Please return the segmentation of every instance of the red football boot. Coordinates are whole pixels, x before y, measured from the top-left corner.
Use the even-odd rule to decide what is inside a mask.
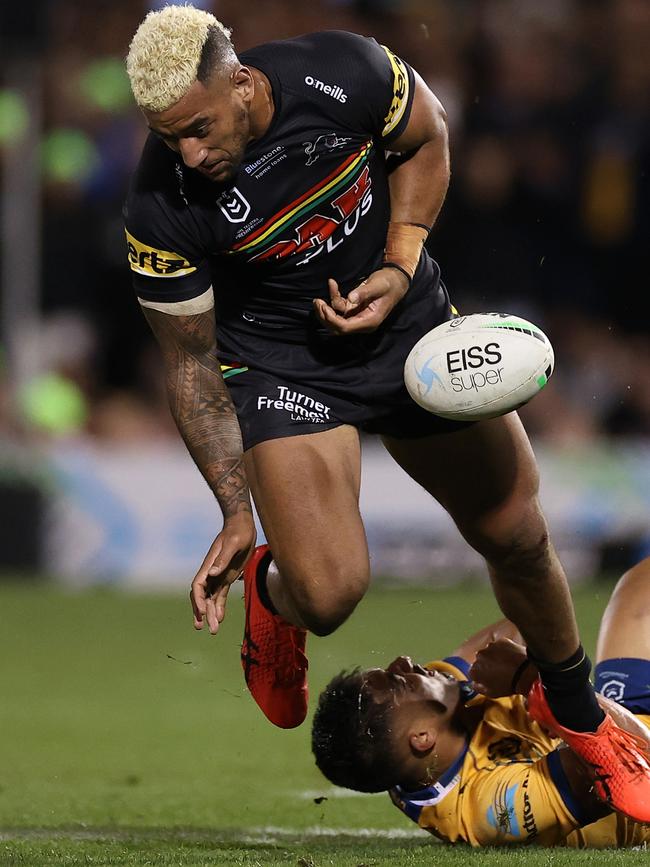
[[[308,661],[305,655],[306,630],[291,625],[280,616],[272,613],[263,605],[258,594],[257,577],[260,570],[266,571],[273,557],[268,545],[256,547],[243,572],[245,605],[245,628],[241,651],[241,659],[247,685],[251,694],[267,718],[279,728],[293,728],[299,726],[305,719],[308,706],[308,694],[307,677]]]
[[[625,731],[607,714],[595,732],[576,732],[565,728],[558,723],[549,707],[542,684],[538,677],[528,695],[528,712],[532,718],[562,740],[594,770],[594,789],[598,797],[609,805],[612,809],[625,815],[636,822],[650,823],[650,764],[640,739]]]

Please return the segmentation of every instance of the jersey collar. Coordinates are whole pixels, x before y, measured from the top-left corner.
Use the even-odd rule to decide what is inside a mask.
[[[443,773],[437,781],[422,789],[415,791],[408,791],[399,786],[394,787],[393,792],[402,803],[404,810],[408,816],[417,822],[421,811],[424,807],[436,805],[454,789],[460,781],[461,771],[464,760],[469,748],[469,739],[465,744],[454,763]]]

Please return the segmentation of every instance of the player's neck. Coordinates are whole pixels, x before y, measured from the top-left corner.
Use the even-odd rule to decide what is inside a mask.
[[[272,122],[275,110],[272,87],[270,81],[266,75],[258,69],[250,67],[253,78],[255,88],[250,110],[251,140],[257,140],[265,134]]]
[[[435,747],[431,755],[424,756],[417,760],[417,765],[409,770],[409,779],[415,781],[408,788],[415,789],[430,785],[438,781],[458,760],[465,750],[483,715],[483,708],[480,706],[469,708],[460,703],[448,719],[446,724],[440,728]]]
[[[451,721],[452,726],[457,732],[462,732],[464,736],[471,738],[483,717],[484,708],[482,703],[472,707],[468,707],[460,703]]]
[[[436,784],[456,762],[466,749],[467,743],[466,734],[449,729],[440,735],[433,750],[428,754],[413,761],[405,776],[410,782],[402,784],[405,789],[415,791]]]

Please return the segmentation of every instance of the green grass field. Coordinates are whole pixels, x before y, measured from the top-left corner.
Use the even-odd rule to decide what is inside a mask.
[[[647,863],[647,852],[573,852],[534,850],[478,852],[436,844],[398,812],[384,796],[350,796],[331,787],[314,768],[309,748],[309,724],[287,733],[268,725],[244,689],[238,655],[242,625],[241,592],[232,592],[228,616],[218,637],[195,633],[184,595],[137,595],[105,591],[74,593],[30,583],[23,586],[0,584],[0,865],[269,865],[365,867],[430,864],[531,865]],[[459,640],[498,615],[488,589],[458,588],[452,590],[374,589],[348,623],[332,637],[310,641],[312,697],[342,666],[380,664],[405,651],[422,660],[450,651]],[[592,648],[609,586],[575,593],[585,643]]]

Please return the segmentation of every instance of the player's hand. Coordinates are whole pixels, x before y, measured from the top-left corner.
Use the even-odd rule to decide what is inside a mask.
[[[337,334],[361,333],[375,331],[406,293],[408,289],[407,277],[395,268],[382,268],[372,274],[344,298],[340,293],[337,282],[333,279],[329,279],[330,305],[322,299],[314,299],[313,303],[317,315],[321,322]]]
[[[252,515],[248,512],[241,512],[227,519],[222,530],[212,544],[192,582],[190,596],[193,612],[195,629],[200,630],[206,621],[211,634],[216,634],[225,615],[225,609],[228,592],[232,583],[241,576],[244,567],[254,548],[256,539],[256,531]]]
[[[497,698],[527,692],[526,687],[531,685],[537,674],[535,666],[531,663],[525,665],[527,658],[526,647],[509,639],[498,639],[477,652],[475,661],[470,669],[469,676],[478,692],[492,698]],[[517,682],[513,683],[515,676]]]

